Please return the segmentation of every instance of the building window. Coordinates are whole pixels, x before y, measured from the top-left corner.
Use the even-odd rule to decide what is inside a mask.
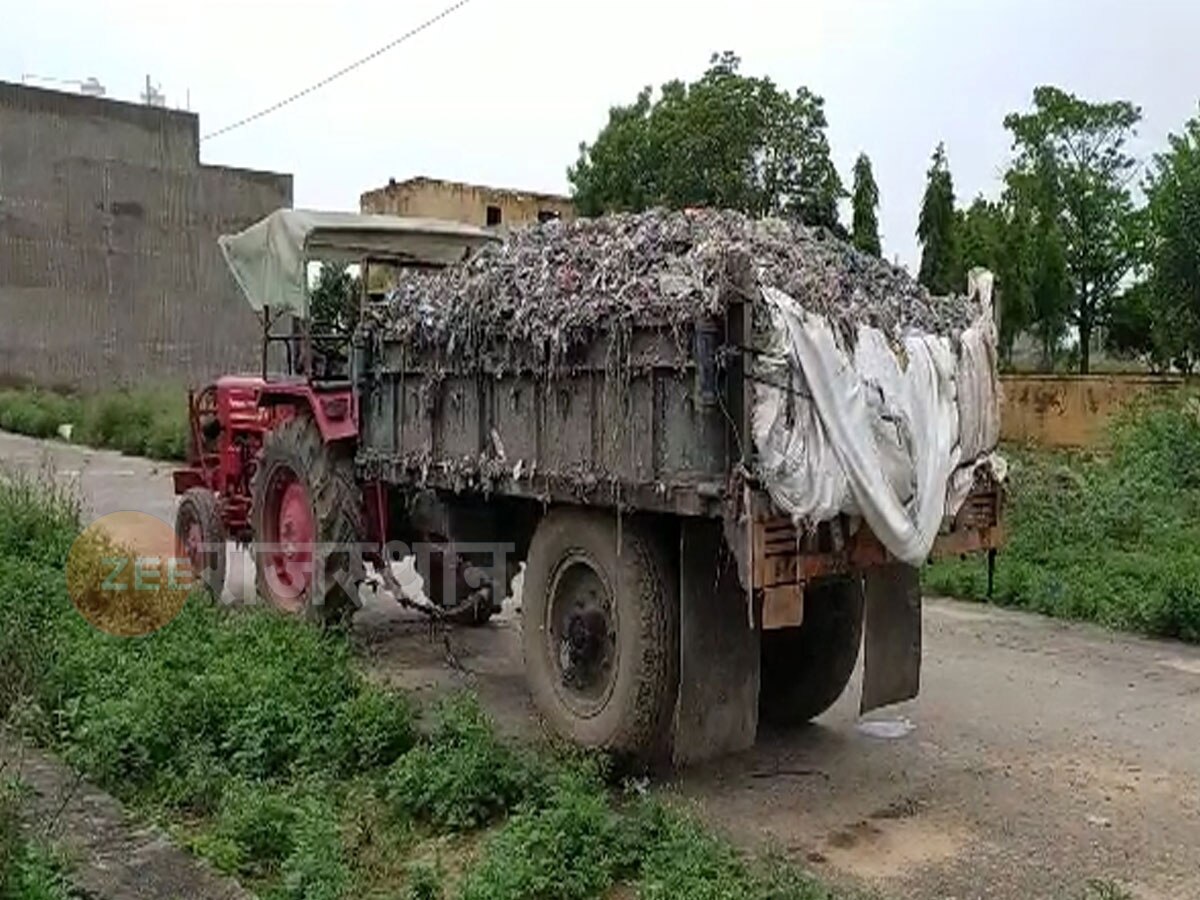
[[[486,225],[489,227],[495,227],[500,225],[502,221],[502,209],[498,206],[489,205],[486,209]]]
[[[539,223],[545,223],[558,220],[561,218],[561,214],[557,211],[544,209],[538,211],[537,218]]]

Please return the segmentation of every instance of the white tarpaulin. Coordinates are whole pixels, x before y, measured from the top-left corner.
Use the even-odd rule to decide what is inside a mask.
[[[768,287],[762,291],[774,324],[769,345],[757,360],[753,427],[761,476],[773,501],[799,524],[815,524],[842,513],[861,517],[893,556],[915,567],[925,562],[945,518],[956,513],[971,487],[978,465],[991,466],[997,478],[1003,478],[1004,462],[992,453],[999,439],[999,391],[996,370],[996,335],[991,306],[992,276],[983,270],[972,271],[971,292],[980,300],[981,314],[954,347],[947,336],[907,333],[895,348],[881,330],[860,325],[851,351],[840,346],[827,319],[810,313],[788,295]]]
[[[229,269],[253,309],[258,313],[267,305],[274,311],[291,313],[303,317],[307,315],[307,263],[311,260],[353,265],[368,258],[422,265],[446,265],[463,260],[471,249],[498,238],[492,232],[471,225],[441,220],[333,212],[280,209],[238,234],[221,236],[217,239]]]

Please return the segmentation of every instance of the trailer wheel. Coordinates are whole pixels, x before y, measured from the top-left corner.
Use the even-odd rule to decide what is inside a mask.
[[[351,455],[346,448],[325,443],[315,425],[304,416],[289,420],[267,435],[253,481],[251,518],[259,594],[285,613],[303,614],[323,624],[344,624],[357,608],[357,587],[363,576],[362,558],[357,545],[366,533],[365,513]]]
[[[175,531],[179,546],[186,555],[193,573],[207,588],[216,599],[221,599],[226,579],[227,564],[226,543],[227,537],[224,523],[220,514],[219,502],[214,492],[206,488],[195,487],[188,490],[183,494],[177,510]]]
[[[532,694],[544,718],[562,736],[584,746],[599,748],[651,763],[665,752],[678,685],[678,575],[665,543],[644,524],[628,519],[619,524],[614,514],[575,509],[551,510],[538,526],[530,547],[523,589],[523,642],[526,670]]]
[[[831,579],[808,586],[805,593],[803,625],[796,627],[762,633],[761,662],[760,717],[775,726],[793,726],[805,723],[828,709],[843,693],[857,662],[862,640],[864,600],[860,581],[856,579]]]

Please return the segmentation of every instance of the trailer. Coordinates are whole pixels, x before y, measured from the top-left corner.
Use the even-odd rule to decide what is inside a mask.
[[[757,479],[752,431],[752,324],[760,295],[743,272],[731,272],[718,310],[687,325],[649,321],[598,330],[590,343],[553,367],[482,366],[477,358],[392,338],[372,314],[371,272],[383,268],[451,265],[497,237],[484,229],[422,220],[281,211],[221,245],[236,279],[263,323],[263,370],[253,376],[225,376],[189,396],[191,441],[187,465],[175,472],[179,536],[194,566],[218,592],[224,582],[226,538],[253,548],[260,595],[285,612],[337,624],[353,614],[364,586],[383,590],[434,618],[481,626],[499,609],[519,571],[522,642],[529,688],[544,720],[567,740],[648,762],[699,760],[751,746],[761,719],[786,727],[808,722],[840,697],[864,648],[863,711],[917,696],[921,657],[921,600],[916,569],[897,561],[863,523],[845,515],[802,528],[780,512]],[[990,562],[1002,541],[1001,484],[982,473],[935,543],[933,555],[986,554]],[[313,259],[358,264],[363,288],[355,321],[337,334],[317,334],[309,323],[307,264]],[[393,577],[394,564],[411,553],[424,580],[424,597],[406,597]]]

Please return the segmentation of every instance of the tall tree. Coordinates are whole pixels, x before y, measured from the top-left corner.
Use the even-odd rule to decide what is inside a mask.
[[[576,204],[585,216],[611,211],[639,210],[658,205],[679,208],[690,206],[731,207],[754,215],[783,214],[795,216],[805,223],[840,230],[836,205],[845,192],[830,155],[823,99],[803,87],[790,95],[768,78],[742,75],[738,57],[729,52],[712,57],[708,70],[692,84],[676,80],[663,85],[657,98],[647,86],[630,105],[611,108],[608,121],[592,143],[581,143],[579,159],[567,170]]]
[[[1040,262],[1052,270],[1042,272],[1044,284],[1053,283],[1057,273],[1053,269],[1061,263],[1072,299],[1069,321],[1078,329],[1080,372],[1089,372],[1092,337],[1097,326],[1103,323],[1110,302],[1134,263],[1136,219],[1128,185],[1135,172],[1135,161],[1124,148],[1141,117],[1141,109],[1125,101],[1090,103],[1055,87],[1043,86],[1034,91],[1032,112],[1007,115],[1004,126],[1012,133],[1016,155],[1008,174],[1009,189],[1022,195],[1017,202],[1039,212],[1039,225],[1053,252]],[[1053,257],[1061,249],[1061,262]]]
[[[358,277],[353,275],[346,267],[329,263],[321,263],[315,283],[310,286],[310,312],[313,331],[325,334],[346,332],[351,328],[357,319],[360,285]]]
[[[954,231],[956,236],[955,246],[958,256],[953,272],[954,285],[965,286],[967,273],[977,267],[988,268],[996,277],[995,301],[998,307],[1000,323],[999,346],[1002,359],[1009,360],[1014,337],[1029,325],[1027,296],[1022,289],[1024,284],[1014,263],[1010,223],[1003,205],[978,196],[966,210],[957,211]]]
[[[879,191],[873,175],[871,161],[865,153],[861,153],[855,163],[853,175],[852,206],[852,225],[851,240],[855,247],[864,252],[877,257],[882,255],[881,241],[879,236],[877,210],[879,205]]]
[[[1200,115],[1186,122],[1182,133],[1169,135],[1169,151],[1155,156],[1145,185],[1149,234],[1146,257],[1150,269],[1148,307],[1149,338],[1156,358],[1161,362],[1169,362],[1186,371],[1191,371],[1200,359]]]
[[[955,198],[952,178],[943,144],[939,143],[933,156],[920,211],[917,234],[922,250],[918,280],[935,294],[947,294],[963,287],[955,281],[955,270],[959,263],[955,242]]]

